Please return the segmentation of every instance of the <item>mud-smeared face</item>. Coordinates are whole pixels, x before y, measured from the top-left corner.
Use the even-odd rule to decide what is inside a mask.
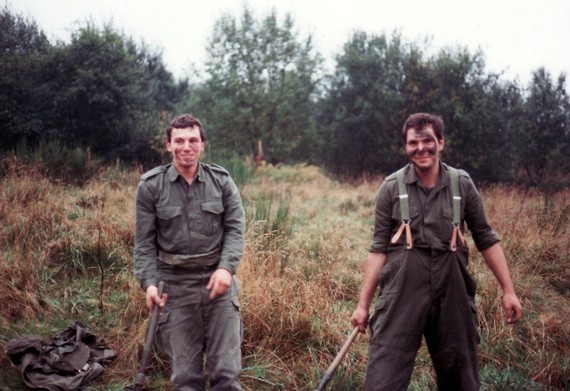
[[[427,171],[436,167],[439,161],[439,153],[443,150],[444,144],[444,140],[438,140],[431,125],[429,125],[420,130],[412,129],[408,129],[405,147],[406,153],[412,163],[418,170]]]

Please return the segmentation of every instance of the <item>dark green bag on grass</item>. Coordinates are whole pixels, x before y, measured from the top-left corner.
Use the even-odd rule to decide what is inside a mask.
[[[79,389],[89,383],[103,371],[105,366],[109,365],[116,356],[115,351],[108,348],[104,340],[87,330],[81,322],[76,322],[66,328],[50,342],[36,336],[26,336],[9,341],[5,346],[6,352],[12,363],[20,372],[25,385],[33,389],[53,391],[70,391]]]

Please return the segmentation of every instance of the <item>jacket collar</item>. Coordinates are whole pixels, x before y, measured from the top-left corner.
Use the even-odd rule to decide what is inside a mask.
[[[435,187],[443,186],[441,187],[450,187],[451,183],[450,178],[448,167],[445,163],[439,161],[440,170],[439,171],[439,176]],[[419,181],[412,162],[407,164],[405,173],[404,178],[404,183],[409,184],[418,183]]]
[[[182,176],[180,174],[175,167],[174,164],[170,163],[168,168],[167,171],[167,175],[170,182],[172,182],[176,181],[179,176]],[[204,171],[202,162],[198,163],[197,175],[196,180],[200,182],[204,182]]]

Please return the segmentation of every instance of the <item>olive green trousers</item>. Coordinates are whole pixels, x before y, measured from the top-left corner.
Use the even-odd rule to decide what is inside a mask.
[[[461,247],[455,252],[435,252],[414,248],[408,251],[400,247],[389,253],[380,277],[381,289],[370,324],[371,339],[365,385],[365,390],[386,391],[407,390],[418,350],[424,336],[436,374],[438,390],[471,391],[480,389],[478,351],[479,338],[475,300],[476,285],[467,270],[468,249]]]
[[[233,278],[231,286],[225,294],[211,300],[206,286],[212,271],[186,273],[180,275],[166,274],[160,275],[166,284],[167,302],[161,314],[157,335],[159,346],[171,363],[171,380],[177,391],[199,391],[206,390],[206,379],[209,378],[210,390],[227,391],[242,390],[238,379],[241,369],[241,345],[243,333],[237,294],[239,288],[237,278]]]

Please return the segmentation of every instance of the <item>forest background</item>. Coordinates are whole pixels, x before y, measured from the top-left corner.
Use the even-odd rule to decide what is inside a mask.
[[[505,224],[496,229],[515,242],[505,244],[529,312],[520,329],[502,327],[494,287],[482,268],[474,270],[486,295],[480,311],[486,367],[484,377],[490,389],[508,389],[522,384],[529,389],[565,389],[569,377],[568,277],[568,203],[570,128],[570,106],[564,73],[554,77],[544,68],[535,70],[527,87],[485,71],[485,54],[454,46],[428,56],[428,42],[409,42],[397,33],[377,35],[358,30],[344,45],[332,74],[324,74],[322,56],[313,49],[311,37],[299,37],[290,14],[280,18],[276,11],[258,19],[246,7],[238,19],[226,14],[214,23],[203,74],[184,80],[175,80],[158,54],[122,34],[111,24],[96,26],[89,23],[77,28],[69,43],[50,43],[35,22],[14,13],[6,6],[0,12],[0,151],[2,155],[0,213],[2,219],[0,275],[12,300],[1,308],[1,344],[25,331],[51,335],[63,324],[79,318],[124,348],[107,384],[124,385],[116,374],[134,373],[146,317],[132,277],[132,199],[138,174],[169,159],[164,153],[164,127],[175,113],[192,112],[203,120],[208,137],[207,160],[219,162],[231,171],[241,187],[248,214],[248,248],[242,269],[246,331],[246,384],[253,388],[301,389],[314,383],[343,339],[348,316],[358,293],[360,263],[370,235],[372,202],[381,178],[406,162],[401,150],[400,128],[407,115],[422,110],[441,115],[446,123],[445,163],[468,170],[488,200],[492,221]],[[359,387],[366,351],[362,344],[336,381],[339,390]],[[424,369],[414,381],[419,390],[434,383],[424,351],[417,364]],[[265,164],[257,169],[251,163],[262,145]],[[2,378],[14,379],[6,358],[2,356]],[[247,313],[257,307],[261,313]]]

